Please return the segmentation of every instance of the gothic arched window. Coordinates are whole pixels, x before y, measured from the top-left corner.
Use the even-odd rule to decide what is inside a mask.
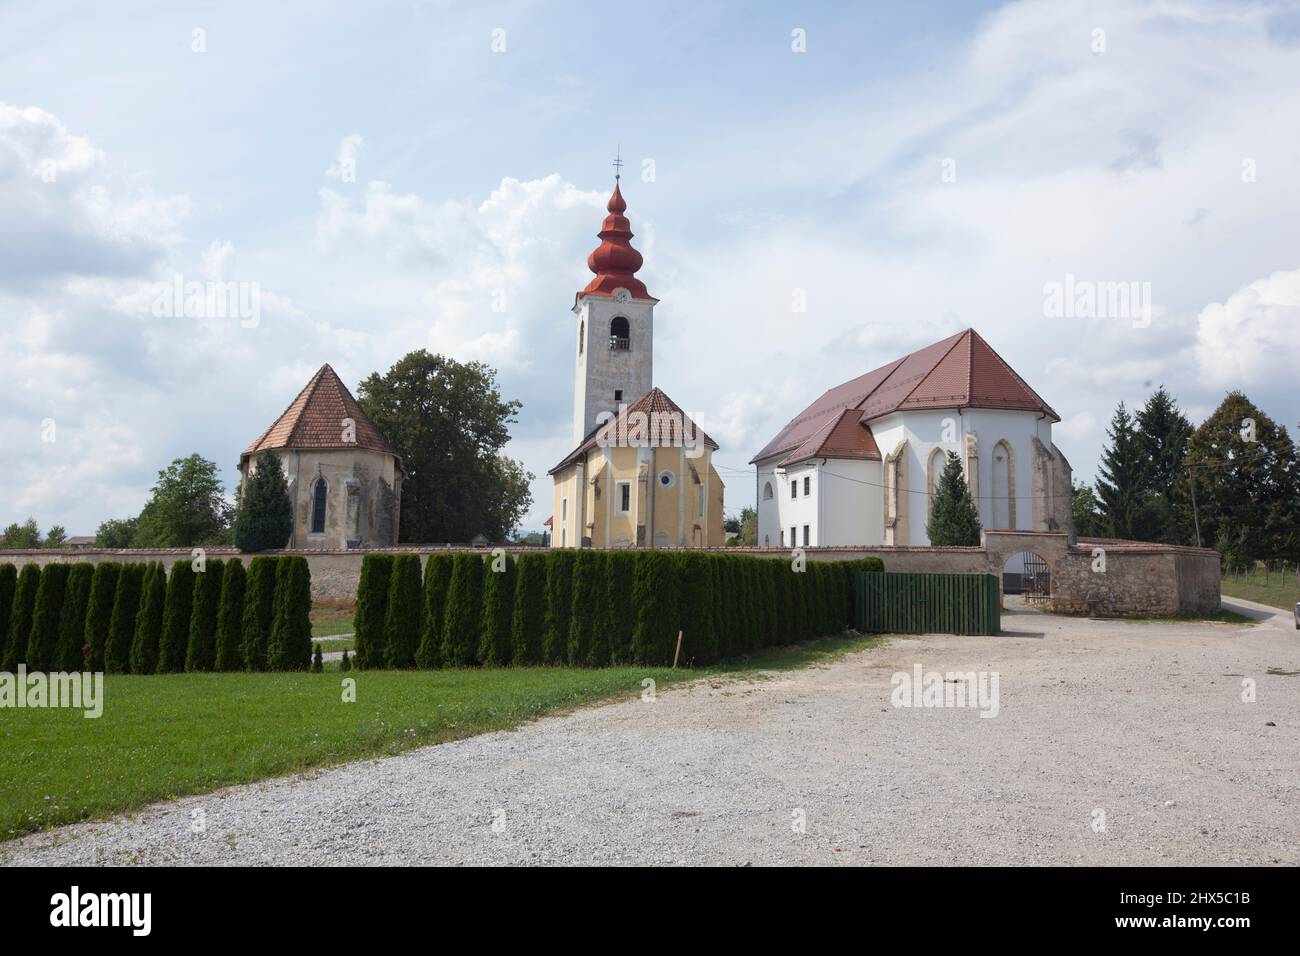
[[[311,527],[311,533],[316,534],[324,533],[325,526],[327,484],[323,478],[318,478],[313,489],[313,505]]]
[[[623,316],[615,316],[610,322],[610,349],[623,350],[630,350],[630,326],[627,318]]]
[[[771,500],[773,497],[773,488],[771,482],[766,482],[763,491],[763,500]]]

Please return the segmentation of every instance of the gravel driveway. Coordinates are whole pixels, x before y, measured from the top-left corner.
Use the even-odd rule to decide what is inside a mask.
[[[0,859],[17,864],[146,863],[246,864],[627,863],[666,864],[1300,864],[1300,678],[1267,671],[1300,672],[1300,640],[1288,615],[1273,611],[1257,626],[1111,622],[1055,617],[1021,611],[1003,617],[1008,633],[995,638],[902,638],[827,666],[760,679],[701,682],[661,693],[653,704],[637,700],[589,709],[504,732],[153,806],[135,816],[67,827],[0,845]],[[891,674],[927,670],[999,672],[999,714],[989,720],[970,708],[896,708],[890,705]],[[1256,702],[1242,702],[1243,677],[1255,680]],[[205,832],[190,832],[201,815]]]

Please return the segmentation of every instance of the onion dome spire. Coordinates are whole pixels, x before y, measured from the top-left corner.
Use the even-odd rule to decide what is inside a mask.
[[[612,296],[616,288],[626,288],[633,298],[651,298],[643,282],[634,276],[644,263],[641,254],[630,245],[632,234],[629,221],[624,215],[628,206],[622,196],[617,175],[615,186],[607,205],[607,214],[598,235],[602,243],[588,256],[588,266],[596,277],[582,290],[581,295]]]

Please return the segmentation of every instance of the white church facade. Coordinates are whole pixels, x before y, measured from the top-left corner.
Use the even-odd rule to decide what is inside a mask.
[[[757,469],[758,545],[767,547],[926,546],[930,503],[950,451],[958,454],[984,528],[1067,532],[1071,518],[1071,473],[1069,464],[1052,440],[1052,428],[1060,416],[971,328],[830,389],[793,419],[750,461]]]

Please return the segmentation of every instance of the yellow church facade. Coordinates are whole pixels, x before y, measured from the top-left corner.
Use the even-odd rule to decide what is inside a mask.
[[[720,547],[726,542],[723,527],[724,486],[711,460],[717,445],[659,389],[655,388],[595,432],[551,472],[554,479],[553,547],[626,548],[630,547],[685,548]]]

